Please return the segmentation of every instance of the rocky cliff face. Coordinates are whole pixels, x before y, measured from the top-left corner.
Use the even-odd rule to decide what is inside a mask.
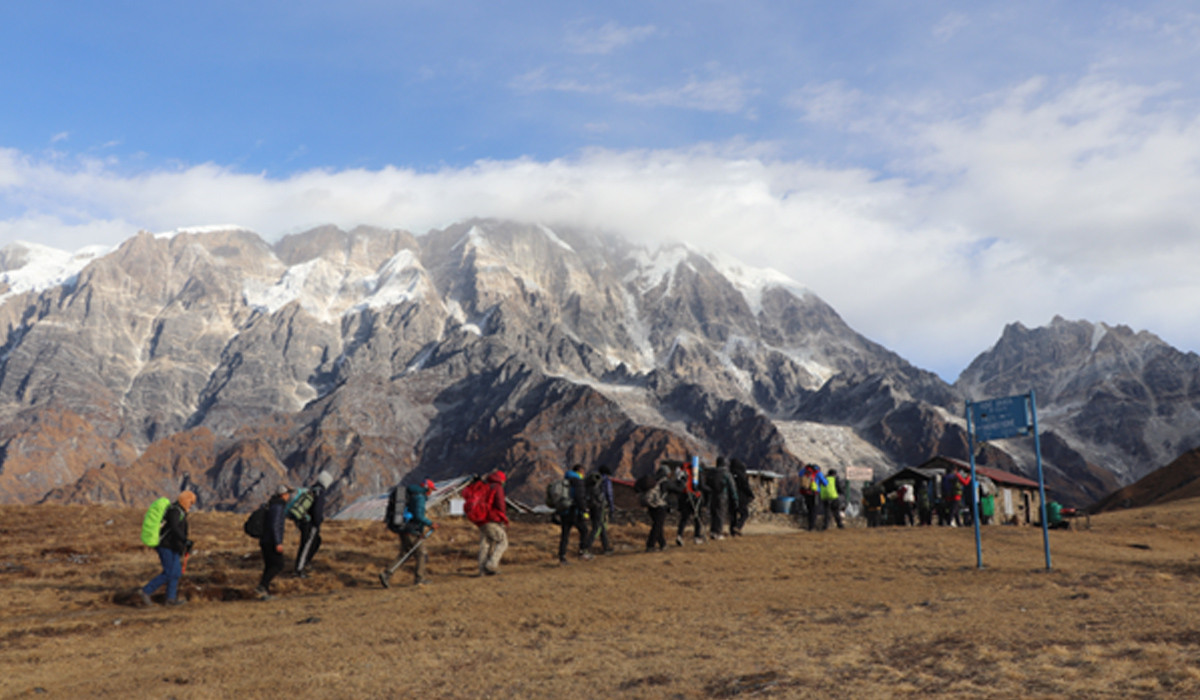
[[[398,481],[506,469],[513,493],[536,503],[544,484],[572,463],[608,464],[623,476],[639,475],[667,456],[737,457],[751,466],[788,472],[817,455],[827,467],[869,464],[879,469],[920,462],[937,453],[965,457],[961,392],[851,330],[830,306],[789,279],[678,245],[652,250],[593,233],[479,219],[417,236],[402,231],[322,228],[268,243],[241,229],[184,232],[168,237],[140,234],[44,290],[13,287],[0,301],[0,323],[5,324],[0,362],[0,502],[63,500],[135,504],[186,485],[199,493],[202,507],[245,510],[280,482],[307,483],[323,468],[339,477],[331,495],[335,507],[383,491]],[[1148,435],[1109,435],[1104,428],[1140,412],[1147,427],[1170,423],[1161,410],[1195,427],[1195,376],[1188,361],[1163,352],[1140,377],[1162,388],[1150,409],[1138,404],[1132,385],[1122,384],[1122,416],[1107,423],[1072,422],[1099,409],[1067,410],[1071,396],[1101,400],[1081,388],[1063,392],[1061,472],[1106,472],[1074,442],[1103,438],[1123,449]],[[1031,360],[981,360],[959,382],[977,391],[1003,390],[1006,369]],[[24,263],[13,254],[0,261],[9,270]],[[1181,429],[1172,444],[1187,443],[1188,431]]]
[[[1069,472],[1081,480],[1087,472],[1095,479],[1106,471],[1125,483],[1141,477],[1200,444],[1200,356],[1180,352],[1148,332],[1136,333],[1126,327],[1055,318],[1048,327],[1029,329],[1019,324],[1010,324],[994,347],[980,356],[959,377],[955,386],[970,398],[1036,393],[1040,428],[1053,435],[1050,453],[1060,467],[1076,466]]]

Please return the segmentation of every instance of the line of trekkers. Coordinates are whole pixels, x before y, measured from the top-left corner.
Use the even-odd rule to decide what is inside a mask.
[[[706,467],[694,456],[686,461],[665,460],[654,473],[639,478],[635,484],[639,502],[646,509],[651,526],[646,542],[646,552],[666,549],[666,518],[672,509],[679,513],[675,544],[683,547],[688,526],[695,544],[741,535],[754,495],[745,466],[738,460],[717,459],[714,467]],[[325,495],[334,479],[322,470],[310,487],[294,489],[285,484],[278,486],[271,498],[248,516],[243,529],[258,541],[264,567],[254,594],[264,601],[273,597],[271,583],[285,568],[283,549],[286,520],[295,522],[301,534],[293,574],[303,579],[321,543],[320,529],[324,521]],[[579,532],[578,558],[590,560],[597,542],[603,555],[613,551],[610,527],[616,512],[611,469],[603,464],[587,475],[578,463],[546,488],[546,502],[554,511],[552,520],[561,527],[556,557],[560,564],[567,564],[572,530]],[[427,479],[421,483],[394,487],[390,492],[384,521],[388,529],[399,536],[399,556],[378,578],[388,588],[391,575],[411,559],[415,585],[428,583],[426,540],[437,528],[424,511],[435,484]],[[150,605],[152,595],[165,585],[167,603],[179,605],[178,586],[192,542],[188,539],[186,514],[196,499],[191,491],[183,491],[175,503],[148,511],[142,529],[163,534],[161,541],[142,538],[157,551],[164,570],[137,592],[141,603]],[[478,574],[482,576],[495,576],[508,543],[507,530],[509,523],[504,487],[506,474],[499,470],[474,478],[463,490],[464,514],[479,530]],[[824,505],[826,528],[832,517],[839,528],[843,527],[839,489],[845,494],[845,486],[832,470],[827,476],[815,465],[807,465],[800,475],[800,493],[805,500],[809,529],[815,529],[819,503]]]

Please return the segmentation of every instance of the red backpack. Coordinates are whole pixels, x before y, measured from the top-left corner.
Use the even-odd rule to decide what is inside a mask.
[[[478,526],[489,522],[490,511],[491,491],[486,482],[478,480],[469,484],[463,491],[464,505],[464,514],[470,522]]]

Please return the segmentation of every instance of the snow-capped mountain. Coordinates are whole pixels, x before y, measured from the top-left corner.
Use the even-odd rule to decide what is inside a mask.
[[[806,460],[830,467],[871,466],[878,475],[939,453],[965,457],[961,392],[858,334],[812,291],[776,272],[752,269],[734,260],[679,245],[650,249],[593,232],[475,219],[418,236],[396,230],[319,228],[271,243],[237,226],[185,229],[166,235],[138,234],[115,249],[70,256],[32,247],[6,249],[0,264],[10,288],[0,307],[6,333],[0,359],[0,501],[81,500],[133,503],[186,484],[198,492],[204,507],[240,508],[255,504],[279,481],[306,482],[323,467],[338,475],[334,505],[381,492],[397,481],[505,468],[513,491],[532,500],[547,481],[572,463],[609,463],[620,475],[640,474],[668,456],[736,457],[755,467],[789,472]],[[1059,482],[1071,493],[1071,473],[1092,469],[1065,433],[1057,448]],[[1096,498],[1116,483],[1100,478],[1077,492]]]

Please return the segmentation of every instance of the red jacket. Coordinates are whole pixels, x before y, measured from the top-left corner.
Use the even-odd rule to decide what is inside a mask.
[[[490,498],[487,522],[495,522],[506,526],[510,523],[507,515],[506,500],[503,485],[503,478],[494,473],[488,476],[487,481],[488,488],[491,493]]]

